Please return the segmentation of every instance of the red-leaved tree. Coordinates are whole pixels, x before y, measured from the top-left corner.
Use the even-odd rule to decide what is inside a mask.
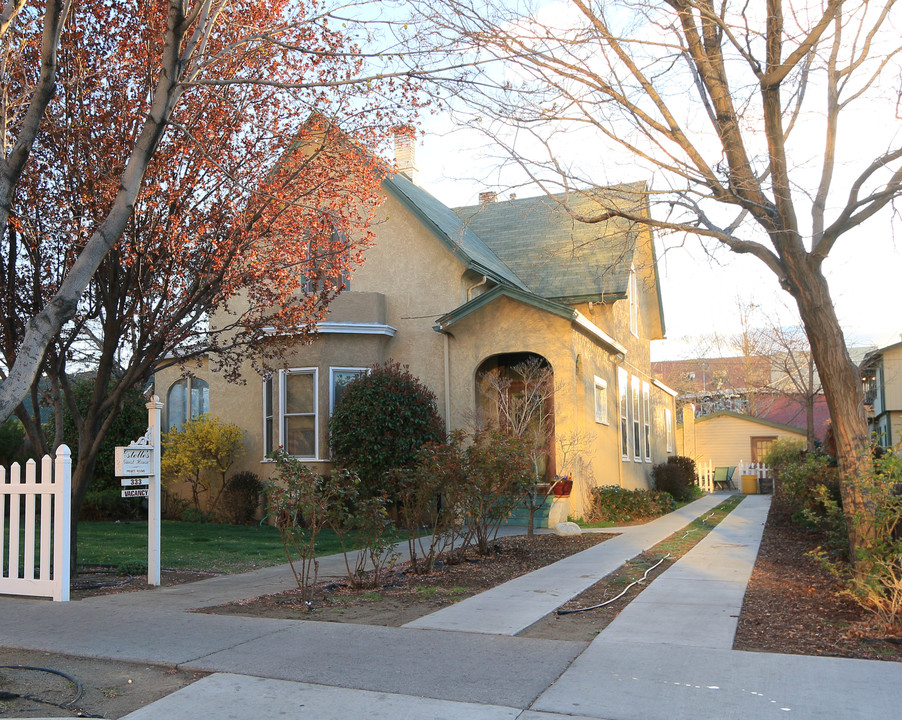
[[[204,352],[215,357],[218,367],[232,379],[250,350],[265,363],[280,355],[282,336],[305,340],[372,238],[371,224],[385,167],[371,151],[398,124],[411,122],[416,110],[415,89],[409,81],[393,77],[357,82],[365,71],[363,55],[344,32],[333,30],[319,3],[275,2],[206,3],[213,16],[177,17],[182,4],[143,1],[121,8],[96,0],[81,3],[70,11],[59,39],[57,84],[14,190],[0,251],[3,269],[0,291],[5,310],[0,339],[6,368],[29,364],[35,327],[48,336],[36,366],[48,380],[51,403],[70,412],[79,435],[78,460],[73,473],[73,514],[76,518],[94,471],[98,451],[128,389],[146,381],[160,363],[186,362]],[[25,97],[37,79],[44,18],[38,13],[19,24],[21,63],[4,77],[11,96]],[[46,452],[60,440],[60,432],[45,434],[38,419],[16,400],[15,409],[35,446]],[[93,398],[86,412],[78,411],[70,374],[84,368],[96,373]],[[185,22],[193,22],[198,46],[168,66],[169,44]],[[74,292],[69,280],[81,271],[87,257],[92,259],[85,292]],[[158,97],[171,91],[171,105],[159,116]],[[50,315],[63,322],[54,329],[35,322]],[[131,178],[138,155],[146,169],[142,178]],[[40,399],[37,380],[27,383],[36,408]],[[151,124],[160,131],[151,141],[146,137]]]

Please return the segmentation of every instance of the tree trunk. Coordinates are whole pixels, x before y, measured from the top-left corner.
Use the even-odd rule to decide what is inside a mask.
[[[864,407],[863,390],[857,367],[850,358],[819,262],[806,255],[786,258],[788,290],[796,300],[825,393],[835,436],[840,477],[840,488],[849,540],[850,559],[857,567],[860,560],[859,551],[867,547],[875,538],[874,509],[867,492],[865,482],[872,473],[869,450],[869,433]]]

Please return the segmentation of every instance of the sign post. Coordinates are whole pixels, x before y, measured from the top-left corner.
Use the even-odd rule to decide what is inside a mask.
[[[148,412],[148,433],[153,447],[152,458],[152,474],[149,478],[148,511],[148,585],[157,586],[161,585],[160,570],[161,548],[161,412],[163,404],[155,394],[146,405]]]
[[[148,412],[148,427],[144,436],[126,446],[115,448],[115,473],[121,480],[123,498],[148,498],[148,566],[147,577],[148,585],[160,586],[161,532],[161,477],[160,466],[161,444],[161,411],[163,404],[155,394],[146,405]]]

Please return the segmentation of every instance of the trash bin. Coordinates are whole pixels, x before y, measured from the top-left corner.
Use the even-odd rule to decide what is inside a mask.
[[[741,492],[744,494],[758,494],[758,479],[756,475],[741,475]]]

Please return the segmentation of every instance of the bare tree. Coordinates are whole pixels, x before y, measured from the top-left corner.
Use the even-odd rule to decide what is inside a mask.
[[[767,0],[766,4],[704,0],[574,0],[531,9],[520,3],[427,0],[429,19],[447,47],[463,48],[478,59],[504,61],[506,66],[477,65],[455,93],[467,93],[473,124],[489,132],[524,176],[550,193],[563,191],[575,197],[593,182],[592,174],[581,171],[587,157],[627,160],[655,177],[647,200],[655,206],[651,217],[598,203],[595,213],[573,213],[577,220],[595,224],[616,216],[684,237],[688,233],[716,246],[759,259],[795,301],[828,402],[836,436],[844,508],[853,556],[873,538],[872,505],[857,481],[870,476],[869,440],[860,379],[847,350],[822,267],[839,239],[889,206],[902,190],[899,69],[902,46],[893,0],[845,2],[841,0]],[[856,132],[857,109],[865,104],[871,124],[866,135]],[[579,152],[572,160],[564,153],[565,143],[577,137]]]
[[[543,506],[553,489],[556,480],[548,481],[549,463],[554,449],[554,402],[555,384],[552,370],[542,358],[531,356],[510,368],[502,367],[495,368],[483,374],[480,379],[481,394],[489,401],[490,420],[496,422],[502,431],[523,440],[527,448],[534,475],[534,487],[524,495],[524,504],[529,512],[527,533],[530,538],[534,535],[535,513]]]

